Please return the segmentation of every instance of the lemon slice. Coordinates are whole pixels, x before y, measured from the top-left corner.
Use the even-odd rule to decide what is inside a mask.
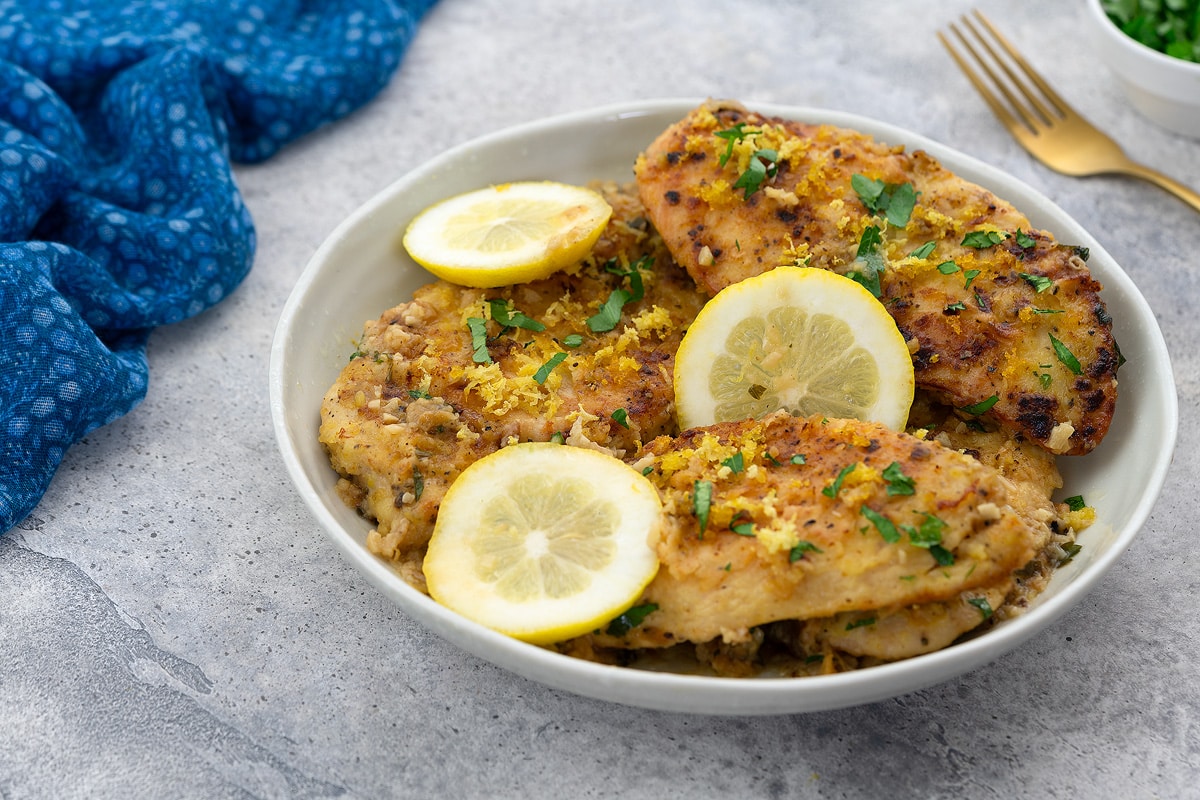
[[[854,418],[879,422],[895,430],[903,430],[914,394],[914,370],[906,342],[883,305],[859,284],[834,272],[810,268],[782,267],[726,287],[704,306],[681,341],[676,358],[674,380],[679,425],[686,429],[720,422],[760,417],[781,408],[797,416],[823,415],[832,418]]]
[[[412,258],[436,276],[460,285],[485,288],[537,280],[581,260],[597,241],[613,211],[601,195],[583,187],[547,181],[502,184],[451,197],[424,210],[409,224],[402,242]]]
[[[662,510],[658,492],[645,477],[617,459],[595,451],[548,443],[527,443],[508,446],[473,463],[453,482],[442,503],[424,563],[428,591],[435,600],[474,621],[501,632],[535,644],[553,643],[594,630],[629,609],[658,571],[658,557],[647,540],[660,523]]]

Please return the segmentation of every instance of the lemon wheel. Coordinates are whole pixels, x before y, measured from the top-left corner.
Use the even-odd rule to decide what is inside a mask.
[[[662,510],[658,492],[645,477],[617,459],[595,451],[548,443],[526,443],[507,447],[473,463],[452,484],[443,501],[423,566],[429,592],[435,600],[472,620],[513,637],[538,644],[548,644],[592,631],[630,608],[656,574],[659,561],[648,539],[660,523]]]
[[[676,357],[674,380],[678,419],[682,429],[762,416],[782,408],[796,416],[822,415],[833,418],[854,418],[879,422],[902,431],[913,399],[914,373],[908,346],[884,306],[858,283],[832,272],[813,268],[782,267],[726,287],[705,305],[683,338]]]
[[[416,216],[406,230],[402,243],[412,258],[436,276],[457,284],[473,287],[493,287],[541,279],[582,259],[596,242],[612,214],[612,209],[599,193],[583,187],[549,181],[506,183],[458,195],[431,206]]]

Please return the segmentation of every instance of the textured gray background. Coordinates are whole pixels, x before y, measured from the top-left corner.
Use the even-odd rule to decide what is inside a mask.
[[[1200,552],[1194,529],[1198,386],[1200,215],[1155,188],[1123,179],[1069,179],[1038,166],[1000,129],[936,42],[933,32],[970,6],[966,1],[878,2],[443,0],[426,19],[396,79],[374,104],[262,165],[237,171],[261,238],[257,262],[245,284],[218,308],[152,336],[150,396],[132,415],[94,433],[70,452],[44,501],[21,526],[0,538],[0,797],[929,797],[1195,797],[1200,776],[1200,643],[1197,638]],[[1173,357],[1182,408],[1181,440],[1165,491],[1143,532],[1097,590],[1044,634],[985,668],[923,692],[844,711],[772,718],[711,718],[650,712],[583,699],[531,683],[460,652],[404,617],[345,564],[297,499],[278,458],[266,403],[268,354],[277,315],[309,256],[340,220],[394,179],[441,149],[501,127],[556,113],[631,99],[706,95],[827,107],[867,115],[919,132],[1009,171],[1050,196],[1089,229],[1131,275],[1157,313]],[[1130,111],[1088,41],[1081,2],[990,1],[981,5],[1066,95],[1136,154],[1200,189],[1200,142],[1163,132]]]

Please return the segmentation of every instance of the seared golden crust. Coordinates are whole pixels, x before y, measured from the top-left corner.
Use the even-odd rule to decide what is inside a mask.
[[[704,300],[689,277],[671,262],[642,217],[640,204],[629,194],[606,188],[615,216],[591,256],[572,274],[560,273],[541,281],[496,289],[469,289],[440,281],[419,289],[412,299],[367,324],[356,352],[324,399],[319,436],[343,481],[342,494],[378,524],[367,540],[372,552],[397,562],[409,583],[424,588],[420,564],[442,497],[450,484],[471,462],[513,441],[547,441],[559,435],[565,443],[602,449],[618,456],[635,452],[644,440],[674,431],[673,358],[680,338]],[[645,297],[627,303],[612,330],[592,331],[586,322],[615,290],[631,288],[627,272],[645,255],[640,275]],[[501,325],[491,312],[493,300],[507,301],[508,314],[520,313],[546,326],[540,331]],[[478,361],[468,320],[474,317],[486,329],[487,362]],[[566,358],[543,375],[538,372],[559,352]]]
[[[658,607],[625,636],[597,635],[597,644],[616,647],[663,647],[681,642],[748,641],[754,628],[776,621],[824,619],[851,612],[863,618],[885,611],[897,618],[886,626],[893,634],[874,646],[886,658],[904,650],[893,638],[920,639],[903,621],[905,607],[960,599],[965,591],[987,596],[992,587],[1003,585],[1047,540],[1050,530],[1011,508],[1012,484],[971,457],[928,441],[874,424],[848,420],[798,419],[779,412],[763,420],[726,423],[657,439],[646,446],[640,465],[653,466],[650,476],[663,495],[667,521],[656,544],[662,567],[641,601]],[[706,524],[695,500],[699,482],[712,486]],[[898,492],[893,462],[911,482],[911,494]],[[976,607],[975,617],[957,615],[976,626],[984,619]],[[964,629],[940,624],[955,637]]]
[[[880,275],[880,298],[913,348],[917,384],[956,408],[988,404],[987,415],[1057,454],[1083,454],[1094,448],[1107,431],[1115,408],[1118,353],[1098,284],[1088,273],[1081,250],[1055,243],[1049,232],[1034,230],[1026,217],[988,191],[953,175],[927,154],[888,146],[855,131],[761,116],[734,104],[710,103],[664,132],[638,160],[635,171],[642,200],[673,256],[709,294],[745,278],[780,266],[802,264],[848,273],[862,268],[856,257],[863,232],[870,226],[880,227],[885,268]],[[910,183],[918,194],[906,226],[890,225],[865,206],[850,183],[855,174],[894,185]],[[759,149],[774,151],[776,173],[748,196],[735,184]],[[964,245],[964,237],[973,232],[996,232],[1004,241],[983,248]],[[735,142],[717,135],[739,126],[753,134]]]

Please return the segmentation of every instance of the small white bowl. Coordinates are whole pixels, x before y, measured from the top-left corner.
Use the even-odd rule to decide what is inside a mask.
[[[415,620],[469,652],[533,680],[587,696],[646,708],[695,713],[757,715],[815,711],[877,701],[944,681],[985,664],[1045,629],[1084,596],[1120,557],[1147,518],[1165,479],[1179,427],[1176,388],[1166,346],[1152,310],[1129,277],[1089,234],[1052,201],[1011,176],[921,136],[874,120],[832,111],[760,104],[763,113],[856,129],[886,142],[924,150],[963,178],[981,184],[1021,209],[1036,226],[1053,232],[1059,241],[1089,247],[1091,272],[1102,282],[1116,337],[1128,362],[1120,369],[1121,392],[1112,426],[1099,449],[1085,457],[1061,460],[1067,494],[1082,493],[1097,512],[1097,522],[1080,536],[1082,548],[1072,562],[1058,571],[1027,613],[944,650],[855,672],[800,678],[724,678],[658,671],[663,665],[625,668],[579,660],[509,638],[463,618],[408,585],[388,563],[370,554],[365,543],[371,525],[338,497],[335,474],[317,436],[322,397],[344,365],[363,324],[433,279],[404,252],[399,240],[409,220],[432,202],[492,183],[539,178],[581,183],[592,179],[631,180],[634,158],[655,136],[701,102],[696,98],[622,104],[533,122],[458,145],[397,180],[342,223],[312,257],[281,314],[272,349],[269,381],[272,419],[283,460],[299,494],[334,543],[363,576]]]
[[[1123,32],[1106,14],[1099,0],[1086,0],[1087,12],[1092,27],[1098,55],[1111,71],[1134,107],[1150,120],[1171,131],[1200,139],[1200,64],[1169,56],[1137,41]]]

